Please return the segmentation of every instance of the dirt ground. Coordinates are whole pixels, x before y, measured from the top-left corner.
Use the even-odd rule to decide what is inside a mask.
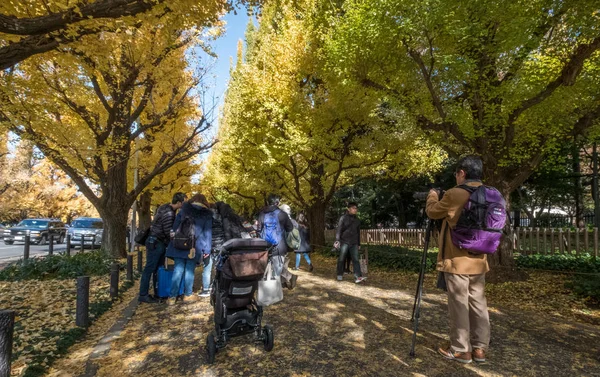
[[[598,311],[585,308],[581,301],[562,289],[560,277],[544,277],[533,275],[530,282],[490,286],[488,296],[492,329],[492,339],[487,363],[465,365],[445,360],[436,353],[437,346],[447,343],[448,331],[445,294],[433,288],[435,275],[427,276],[416,359],[409,356],[412,333],[411,315],[417,274],[371,271],[366,284],[356,286],[348,274],[342,283],[335,280],[334,260],[314,255],[315,270],[311,273],[300,270],[297,289],[286,291],[284,301],[265,309],[263,324],[272,324],[275,330],[275,348],[269,353],[253,342],[251,336],[232,339],[226,348],[218,352],[214,365],[207,365],[205,359],[206,336],[213,329],[212,310],[208,299],[195,303],[174,305],[141,305],[105,357],[97,360],[97,376],[423,376],[600,376],[600,328],[597,324]],[[82,373],[81,361],[74,363],[74,355],[84,351],[76,346],[70,356],[54,365],[53,375],[78,375]]]

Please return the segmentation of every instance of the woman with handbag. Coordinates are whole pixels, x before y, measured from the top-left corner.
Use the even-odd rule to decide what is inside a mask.
[[[213,213],[208,207],[208,203],[202,194],[196,194],[189,201],[184,203],[174,222],[172,237],[165,256],[174,259],[175,266],[172,279],[170,296],[166,303],[173,305],[179,295],[179,288],[183,279],[184,283],[183,302],[190,302],[196,301],[200,298],[193,294],[193,287],[196,264],[200,261],[210,256],[212,239],[212,223]]]

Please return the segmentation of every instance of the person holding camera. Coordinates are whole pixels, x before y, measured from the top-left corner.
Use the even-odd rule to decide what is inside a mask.
[[[348,254],[352,257],[353,267],[355,278],[355,283],[358,284],[363,282],[367,278],[362,276],[359,259],[360,239],[360,221],[357,216],[358,206],[354,201],[347,204],[348,211],[340,218],[336,233],[336,240],[333,247],[340,250],[337,266],[337,280],[342,282],[343,278],[345,260]]]
[[[438,348],[438,352],[446,359],[458,361],[462,363],[471,363],[473,359],[478,362],[485,362],[485,353],[488,347],[490,339],[490,324],[487,303],[484,290],[485,286],[485,274],[489,269],[486,254],[474,253],[458,247],[453,243],[451,230],[455,228],[465,206],[470,198],[470,192],[458,186],[464,185],[478,187],[482,185],[483,167],[481,158],[477,156],[466,156],[459,161],[455,170],[455,177],[457,186],[445,192],[440,200],[440,192],[434,189],[429,192],[426,204],[426,213],[431,220],[443,219],[438,244],[441,245],[437,260],[437,270],[443,272],[448,294],[448,307],[450,327],[450,346]]]

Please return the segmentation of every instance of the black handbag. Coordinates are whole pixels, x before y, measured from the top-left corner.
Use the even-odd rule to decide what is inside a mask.
[[[134,240],[137,244],[141,245],[145,245],[146,241],[150,234],[150,228],[148,228],[144,230],[139,230],[134,238]]]

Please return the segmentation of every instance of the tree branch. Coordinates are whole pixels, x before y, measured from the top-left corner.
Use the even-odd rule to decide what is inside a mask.
[[[42,16],[27,18],[20,18],[13,16],[0,14],[0,33],[25,36],[45,34],[65,29],[70,25],[78,23],[89,19],[108,18],[119,18],[123,16],[130,16],[147,11],[164,2],[164,0],[155,0],[151,1],[143,0],[97,0],[89,4],[77,4],[64,11]]]
[[[596,51],[600,48],[600,36],[589,43],[580,45],[571,56],[569,60],[562,69],[560,75],[537,94],[530,98],[521,102],[519,106],[510,113],[508,120],[508,124],[513,124],[522,113],[528,109],[540,103],[553,94],[560,86],[570,86],[574,85],[577,78],[581,72],[585,61]]]

